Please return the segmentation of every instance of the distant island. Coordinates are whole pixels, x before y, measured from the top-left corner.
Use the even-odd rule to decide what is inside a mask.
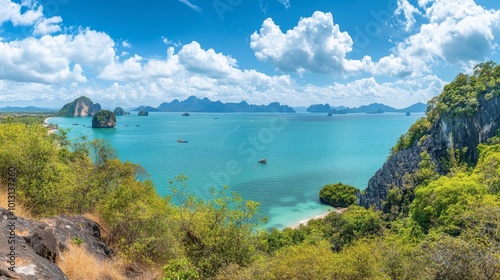
[[[5,107],[0,107],[0,112],[15,113],[48,113],[57,111],[57,109],[41,108],[33,106],[21,107],[15,107],[7,106]]]
[[[165,102],[156,108],[148,106],[140,106],[132,111],[162,112],[223,112],[227,113],[234,112],[270,112],[291,113],[295,113],[294,109],[286,105],[282,105],[277,102],[270,103],[269,105],[257,105],[249,104],[245,101],[238,103],[224,103],[220,101],[212,101],[207,98],[200,99],[194,96],[191,96],[182,102],[176,99],[169,103]]]
[[[377,103],[373,103],[368,105],[364,105],[356,108],[357,107],[351,108],[342,106],[336,107],[332,107],[328,104],[319,104],[311,105],[307,110],[307,112],[314,113],[328,113],[329,115],[336,114],[358,113],[379,114],[386,112],[416,113],[421,112],[426,112],[427,109],[427,105],[422,103],[417,103],[410,106],[406,108],[401,109],[397,109],[383,104]]]

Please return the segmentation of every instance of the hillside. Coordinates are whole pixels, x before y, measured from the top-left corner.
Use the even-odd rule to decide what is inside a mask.
[[[477,163],[479,156],[478,144],[483,143],[497,134],[500,127],[500,67],[492,63],[484,63],[475,67],[474,75],[470,76],[459,74],[455,80],[445,87],[441,94],[429,102],[430,110],[427,115],[411,127],[407,134],[402,136],[394,148],[392,154],[382,168],[370,179],[366,191],[366,195],[360,196],[360,204],[366,206],[373,206],[377,209],[383,209],[383,201],[387,199],[390,189],[395,187],[403,190],[412,189],[421,182],[413,178],[419,169],[422,152],[429,155],[439,174],[446,174],[454,165],[461,163],[472,167]]]

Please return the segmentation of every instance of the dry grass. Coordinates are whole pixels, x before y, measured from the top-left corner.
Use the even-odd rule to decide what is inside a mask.
[[[84,245],[77,246],[71,242],[68,242],[68,249],[62,253],[58,264],[62,271],[67,275],[68,279],[73,280],[116,280],[127,279],[123,274],[124,267],[122,263],[118,260],[113,261],[109,260],[100,260],[88,252]]]
[[[37,220],[33,215],[29,209],[29,208],[24,205],[18,201],[16,201],[15,210],[13,211],[16,216],[31,220]],[[3,185],[0,185],[0,207],[8,209],[8,198],[7,187]]]

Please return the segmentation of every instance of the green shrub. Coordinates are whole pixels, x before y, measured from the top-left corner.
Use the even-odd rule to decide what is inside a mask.
[[[356,195],[359,191],[358,189],[352,186],[340,183],[337,183],[332,185],[327,185],[322,188],[319,193],[319,198],[322,203],[328,204],[334,207],[347,207],[356,203]]]

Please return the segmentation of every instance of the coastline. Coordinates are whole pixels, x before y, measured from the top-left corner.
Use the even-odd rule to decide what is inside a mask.
[[[345,211],[348,208],[332,208],[335,210],[328,209],[328,211],[322,214],[311,217],[307,219],[302,220],[297,223],[293,225],[288,227],[289,228],[294,229],[298,229],[300,226],[305,225],[311,220],[318,219],[322,219],[326,217],[329,214],[333,212],[339,214]]]
[[[49,135],[56,132],[58,128],[57,129],[57,125],[54,127],[53,125],[52,127],[50,123],[48,123],[48,119],[50,119],[50,117],[46,118],[45,118],[43,122],[43,126],[47,127],[49,129],[48,133]]]

